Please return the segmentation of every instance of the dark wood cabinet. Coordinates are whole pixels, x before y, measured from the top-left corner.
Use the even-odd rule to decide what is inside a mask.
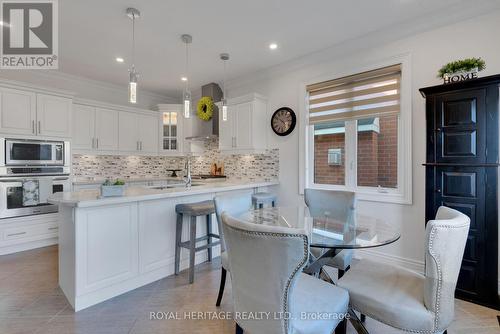
[[[457,285],[456,297],[499,308],[498,287],[498,201],[499,96],[500,75],[497,75],[459,83],[425,88],[419,90],[426,99],[426,167],[426,221],[434,219],[438,208],[443,205],[460,211],[471,217],[471,225]]]

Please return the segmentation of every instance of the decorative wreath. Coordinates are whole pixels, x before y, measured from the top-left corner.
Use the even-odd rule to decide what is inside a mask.
[[[208,121],[212,118],[213,114],[214,105],[213,101],[211,97],[203,97],[198,101],[197,106],[197,115],[201,120]]]

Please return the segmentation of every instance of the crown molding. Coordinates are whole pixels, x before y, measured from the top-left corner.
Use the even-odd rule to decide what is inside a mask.
[[[38,93],[42,93],[61,96],[71,98],[75,97],[75,92],[65,90],[50,88],[43,86],[29,83],[25,82],[7,79],[0,78],[0,86],[15,89],[25,90],[32,91]]]
[[[94,107],[124,111],[147,114],[158,114],[158,111],[153,109],[141,108],[137,107],[133,107],[126,105],[117,104],[100,101],[91,99],[74,97],[73,102],[75,104],[86,105]]]
[[[97,88],[114,92],[119,94],[123,94],[124,86],[117,85],[112,83],[102,81],[75,75],[60,71],[56,71],[26,70],[26,72],[35,77],[48,80],[55,79],[70,81],[80,85],[83,83]],[[151,99],[158,100],[167,103],[173,103],[178,102],[179,99],[168,96],[148,91],[143,90],[139,93],[143,96]]]

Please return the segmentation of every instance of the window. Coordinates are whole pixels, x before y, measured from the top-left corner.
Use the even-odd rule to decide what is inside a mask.
[[[314,167],[314,183],[324,184],[343,185],[345,184],[345,164],[342,158],[344,155],[341,153],[345,151],[345,122],[341,121],[314,125],[314,148],[315,152]]]
[[[411,195],[407,180],[408,172],[403,169],[408,167],[411,156],[404,151],[402,146],[408,147],[408,138],[404,140],[401,135],[402,124],[407,128],[406,120],[402,123],[401,112],[402,98],[401,83],[402,65],[398,64],[370,71],[306,86],[308,97],[307,154],[306,161],[307,167],[306,187],[352,190],[365,195],[360,198],[379,200],[386,198],[398,198],[393,201],[402,203],[411,201]]]

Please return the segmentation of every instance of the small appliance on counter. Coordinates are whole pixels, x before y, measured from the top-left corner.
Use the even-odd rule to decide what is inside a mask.
[[[0,138],[0,219],[6,218],[53,213],[58,211],[57,205],[48,203],[47,200],[50,195],[57,192],[68,191],[70,187],[69,175],[70,171],[70,144],[66,141],[51,141],[11,138]]]

